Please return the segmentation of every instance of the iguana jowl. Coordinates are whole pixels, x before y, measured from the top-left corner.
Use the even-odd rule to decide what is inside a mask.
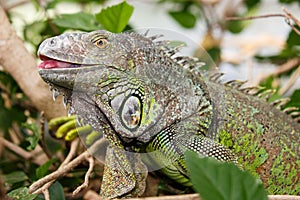
[[[122,149],[131,152],[149,153],[149,159],[161,166],[164,173],[179,183],[191,187],[185,165],[184,156],[184,151],[189,150],[196,151],[202,156],[214,157],[219,160],[235,162],[243,168],[250,171],[254,176],[260,177],[270,194],[300,194],[300,125],[296,121],[300,119],[294,112],[295,119],[275,107],[284,101],[277,101],[271,105],[257,96],[248,94],[247,90],[252,88],[242,88],[242,83],[235,81],[224,84],[220,83],[218,74],[208,77],[201,74],[199,69],[201,63],[190,57],[176,56],[177,48],[171,48],[166,41],[156,41],[154,37],[132,33],[114,34],[103,30],[86,33],[67,33],[45,40],[41,45],[38,52],[40,57],[43,61],[39,66],[39,72],[42,78],[54,88],[56,97],[57,91],[65,96],[65,101],[71,104],[71,110],[81,118],[85,124],[90,124],[96,131],[103,132],[111,143],[109,150],[112,156],[107,159],[108,165],[104,179],[102,194],[108,198],[126,195],[140,195],[143,191],[146,172],[138,154],[123,154]],[[110,185],[115,179],[111,176],[116,176],[122,180],[122,186],[111,189]],[[126,166],[124,171],[119,173],[115,170],[108,170],[110,165],[114,169]]]

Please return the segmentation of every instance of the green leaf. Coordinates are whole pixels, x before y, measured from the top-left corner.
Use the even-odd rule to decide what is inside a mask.
[[[58,182],[56,182],[49,188],[50,200],[65,200],[65,198],[64,191],[62,185]]]
[[[2,130],[5,132],[11,127],[14,122],[16,122],[19,124],[26,121],[26,117],[24,113],[24,109],[19,106],[17,102],[21,100],[16,97],[16,93],[21,94],[22,91],[20,89],[18,85],[11,75],[6,72],[0,70],[0,85],[5,88],[6,91],[7,89],[7,94],[8,94],[7,98],[2,98],[5,96],[0,95],[0,130]]]
[[[30,144],[27,148],[27,150],[31,150],[35,149],[35,148],[39,141],[41,137],[41,134],[40,136],[38,125],[34,123],[30,124],[26,123],[23,123],[22,126],[32,131],[33,135],[27,137],[26,139]]]
[[[182,26],[186,28],[192,28],[194,27],[196,23],[196,19],[195,15],[194,15],[186,10],[181,10],[183,11],[169,11],[169,13],[172,17],[173,18]]]
[[[260,2],[260,0],[246,0],[244,1],[248,9],[250,9],[255,6],[257,6]]]
[[[29,194],[28,189],[27,187],[23,187],[16,189],[8,193],[8,197],[9,197],[15,200],[33,200],[39,195],[37,194]]]
[[[287,107],[292,107],[294,106],[299,108],[300,110],[300,89],[296,89],[298,90],[295,90],[293,94],[291,95],[290,100],[287,104]]]
[[[214,46],[214,47],[207,49],[207,52],[209,55],[213,60],[214,61],[217,63],[220,62],[221,58],[221,50],[219,46]]]
[[[274,87],[272,86],[274,81],[274,76],[270,76],[262,82],[261,81],[260,86],[264,87],[266,89],[271,89]]]
[[[5,182],[9,184],[11,184],[18,183],[23,181],[28,180],[28,178],[26,174],[22,171],[15,171],[9,174],[6,174],[2,176],[4,181]]]
[[[227,29],[231,32],[235,34],[239,33],[245,29],[252,21],[250,20],[231,20],[233,21],[228,21],[227,25]],[[244,13],[240,15],[237,16],[241,17],[245,17],[252,16],[256,14],[259,8],[259,6],[254,6],[254,4],[251,8],[250,6],[249,9]]]
[[[47,27],[47,23],[44,21],[37,21],[30,24],[27,24],[24,29],[24,36],[27,42],[29,42],[36,46],[40,44],[44,38],[41,34]]]
[[[299,0],[279,0],[280,3],[290,4],[294,3],[298,3],[300,6],[300,4]]]
[[[269,97],[268,102],[272,102],[278,99],[282,98],[282,97],[278,92],[280,88],[278,85],[276,88],[273,86],[275,80],[273,76],[270,76],[262,82],[260,84],[261,88],[262,86],[263,88],[257,92],[261,94],[267,90],[271,90],[269,89],[274,90],[275,88],[275,92],[270,96],[272,97]]]
[[[239,33],[247,26],[249,22],[247,23],[244,22],[246,21],[236,20],[232,20],[234,21],[229,21],[227,25],[227,28],[230,32],[235,34]]]
[[[55,182],[54,185],[53,183],[49,189],[49,192],[50,200],[63,200],[67,199],[65,197],[64,191],[62,186],[59,182]],[[41,195],[41,194],[34,200],[45,200],[44,195]]]
[[[96,20],[94,15],[83,12],[77,12],[79,13],[69,14],[63,14],[58,17],[60,18],[53,19],[53,23],[60,27],[62,27],[72,29],[76,29],[86,31],[91,31],[96,30],[100,28]]]
[[[300,44],[300,36],[293,30],[291,30],[289,34],[286,42],[287,42],[288,47],[299,46]],[[295,28],[297,28],[296,26]]]
[[[42,178],[43,177],[47,174],[48,174],[49,170],[49,168],[56,160],[57,159],[53,159],[49,160],[45,163],[36,169],[36,175],[38,179]]]
[[[198,154],[194,152],[187,151],[185,154],[186,158],[187,166],[190,173],[192,183],[195,189],[200,195],[203,199],[208,200],[251,200],[256,199],[263,200],[267,200],[267,194],[264,188],[262,183],[250,175],[248,172],[240,170],[239,168],[232,163],[228,163],[220,162],[214,159],[210,158],[200,158]]]
[[[96,16],[97,21],[107,30],[116,33],[122,32],[128,23],[129,20],[133,12],[134,8],[134,7],[130,5],[125,1],[121,3],[101,10]]]

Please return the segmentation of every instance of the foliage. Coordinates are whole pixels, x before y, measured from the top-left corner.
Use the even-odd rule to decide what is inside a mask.
[[[188,169],[190,173],[192,182],[195,189],[201,196],[205,200],[250,200],[254,199],[267,200],[267,194],[261,181],[255,179],[249,172],[243,171],[236,166],[232,163],[224,163],[216,160],[212,158],[200,158],[199,155],[194,152],[187,151],[185,155]]]
[[[0,128],[4,131],[8,131],[9,128],[15,123],[19,124],[19,125],[26,120],[26,116],[24,114],[25,109],[26,111],[26,106],[25,108],[20,105],[21,101],[25,101],[26,97],[22,94],[21,90],[14,79],[8,74],[6,72],[0,71],[0,90],[1,94],[0,101]]]
[[[21,155],[17,155],[6,149],[1,149],[0,162],[2,178],[5,182],[5,187],[9,196],[15,199],[44,199],[39,195],[28,194],[28,186],[38,179],[45,176],[54,170],[61,163],[60,156],[66,156],[66,144],[43,134],[44,130],[37,111],[12,77],[0,69],[0,136],[27,152],[31,153],[38,147],[42,148],[45,154],[50,158],[41,163],[28,160]],[[24,41],[36,50],[41,41],[48,37],[54,36],[70,30],[89,31],[100,29],[106,29],[113,32],[120,32],[132,25],[129,20],[136,8],[127,1],[107,7],[108,0],[59,0],[39,1],[35,0],[30,2],[36,7],[37,17],[33,20],[24,24],[22,35]],[[249,0],[241,1],[240,5],[230,10],[219,18],[215,15],[209,15],[217,5],[205,5],[202,1],[186,0],[161,0],[152,2],[160,6],[166,6],[166,14],[171,18],[181,27],[188,29],[196,29],[198,22],[204,22],[206,29],[205,38],[200,42],[206,49],[216,63],[222,63],[222,47],[221,42],[224,36],[230,34],[241,34],[249,25],[252,21],[235,21],[225,20],[226,17],[245,17],[255,15],[261,6],[262,0]],[[222,165],[208,159],[199,159],[191,154],[187,154],[188,165],[197,191],[201,192],[203,198],[214,199],[210,196],[206,196],[206,191],[213,191],[209,194],[217,194],[221,192],[222,196],[232,197],[232,188],[220,191],[222,186],[231,186],[242,179],[243,185],[238,186],[242,188],[234,195],[241,195],[239,199],[246,199],[246,195],[262,195],[260,196],[252,196],[252,199],[266,198],[261,186],[245,172],[241,172],[232,165]],[[292,29],[287,36],[284,48],[276,54],[267,56],[258,54],[251,59],[258,63],[268,63],[274,65],[280,65],[291,59],[299,59],[300,51],[300,36]],[[68,193],[72,192],[83,180],[87,166],[83,165],[73,170],[75,172],[53,184],[50,189],[50,199],[65,199],[64,190]],[[270,76],[260,82],[267,89],[274,89],[278,91],[282,88],[282,84],[277,84],[279,79],[283,77],[288,78],[295,72],[296,66],[276,76]],[[291,101],[287,105],[300,108],[300,89],[290,92]],[[64,3],[77,6],[81,10],[74,13],[66,13],[57,11]],[[299,4],[299,0],[277,0],[281,5]],[[270,100],[281,98],[285,95],[277,92]],[[92,178],[97,180],[101,178],[99,174],[95,173]],[[205,179],[212,184],[204,184],[198,179]],[[216,173],[220,173],[219,177],[210,178]],[[216,38],[214,31],[218,32],[221,37]],[[13,17],[13,12],[8,10],[9,15]],[[211,180],[218,180],[218,186]],[[243,193],[247,189],[251,193]],[[198,169],[201,173],[194,173]]]
[[[61,27],[69,29],[81,30],[86,31],[90,31],[98,29],[100,26],[96,20],[95,19],[94,15],[88,13],[82,12],[77,12],[79,13],[69,14],[63,14],[58,17],[59,18],[53,19],[53,23],[58,26]]]
[[[28,194],[28,188],[24,187],[21,187],[8,193],[8,195],[9,197],[14,199],[17,200],[32,200],[37,199],[35,198],[39,195],[35,194]]]
[[[129,20],[133,12],[134,8],[130,5],[124,1],[124,2],[121,3],[117,5],[103,9],[97,14],[96,13],[96,18],[99,23],[102,24],[105,29],[112,32],[118,33],[122,32],[128,23]]]

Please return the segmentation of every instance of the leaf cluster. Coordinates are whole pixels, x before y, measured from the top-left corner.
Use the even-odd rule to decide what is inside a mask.
[[[93,13],[83,10],[75,13],[62,14],[56,15],[50,18],[46,17],[49,11],[59,5],[64,0],[58,0],[56,1],[49,1],[45,8],[40,7],[36,8],[41,12],[43,11],[45,17],[26,25],[24,29],[24,37],[26,41],[32,44],[36,48],[45,38],[60,34],[67,30],[71,30],[90,31],[101,29],[105,29],[111,32],[118,33],[124,30],[133,12],[134,8],[129,4],[125,1],[119,4],[104,8],[103,9],[99,8],[99,12]],[[92,3],[89,1],[74,1],[68,0],[66,1],[74,3],[79,2],[83,5],[88,5]]]

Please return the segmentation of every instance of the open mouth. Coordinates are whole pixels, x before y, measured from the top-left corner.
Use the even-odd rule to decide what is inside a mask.
[[[56,72],[52,72],[53,70],[50,72],[46,71],[49,69],[65,69],[77,68],[81,66],[80,64],[76,64],[74,63],[57,60],[43,55],[39,55],[39,57],[42,61],[38,66],[39,72],[42,78],[46,78],[45,81],[49,84],[53,99],[55,101],[58,96],[61,95],[63,96],[63,104],[66,109],[68,104],[70,105],[68,113],[71,114],[71,110],[70,109],[72,102],[71,98],[72,94],[72,90],[68,88],[61,86],[58,84],[49,80],[50,81],[46,80],[51,76],[48,76],[49,73],[55,73]]]
[[[38,56],[40,57],[40,58],[43,62],[38,65],[38,68],[41,69],[45,69],[62,68],[76,68],[82,66],[79,64],[68,62],[56,60],[43,55]]]

